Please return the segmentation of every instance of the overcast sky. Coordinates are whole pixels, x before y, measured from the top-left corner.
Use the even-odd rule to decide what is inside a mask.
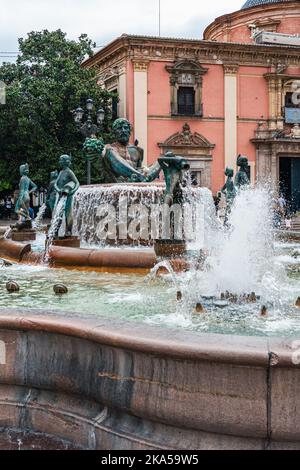
[[[75,39],[82,33],[87,33],[100,47],[124,33],[150,35],[158,35],[158,8],[159,0],[0,0],[0,61],[7,60],[4,56],[18,50],[17,38],[26,36],[29,31],[46,29],[53,30],[60,28],[67,33],[69,38]],[[216,17],[229,12],[237,10],[242,6],[244,0],[204,0],[161,0],[161,35],[174,37],[201,38],[204,28]]]

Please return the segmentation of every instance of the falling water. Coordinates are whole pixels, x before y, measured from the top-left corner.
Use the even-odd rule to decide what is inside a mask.
[[[48,234],[45,253],[44,259],[47,263],[49,260],[49,251],[52,245],[54,239],[58,232],[60,228],[62,223],[66,205],[67,200],[67,196],[62,196],[58,202],[55,208],[52,219]]]
[[[13,229],[10,227],[8,227],[5,232],[3,236],[4,239],[9,239]]]
[[[177,289],[179,288],[177,279],[173,268],[170,262],[166,260],[165,260],[156,264],[151,270],[149,274],[146,279],[149,280],[154,280],[157,276],[159,272],[160,269],[166,270],[171,276],[171,278],[173,282]]]
[[[272,195],[268,188],[257,186],[241,190],[235,201],[229,219],[227,228],[217,234],[215,242],[215,248],[209,260],[211,267],[211,277],[217,291],[223,292],[227,291],[242,294],[260,290],[263,275],[273,269],[274,254],[273,249],[274,243],[272,225]]]
[[[106,244],[104,240],[99,239],[97,232],[98,225],[100,218],[98,214],[101,206],[110,205],[117,209],[122,206],[126,205],[140,204],[148,208],[152,204],[157,204],[162,197],[164,192],[164,187],[161,185],[149,185],[145,186],[130,184],[120,184],[116,185],[110,185],[96,186],[88,188],[80,188],[75,197],[74,204],[74,231],[84,243],[100,245]],[[116,236],[115,243],[118,241]]]
[[[203,271],[192,271],[184,275],[182,281],[184,285],[183,289],[189,293],[190,300],[197,301],[203,296],[219,299],[222,293],[228,293],[229,297],[235,297],[242,300],[244,295],[255,293],[261,301],[278,311],[282,311],[295,302],[295,293],[291,288],[291,284],[284,266],[279,261],[275,251],[273,223],[273,197],[269,187],[258,186],[249,187],[240,191],[236,198],[226,227],[217,226],[216,230],[211,230],[212,243],[207,251],[207,256]]]
[[[190,250],[210,249],[213,247],[214,237],[220,228],[220,221],[217,219],[215,205],[213,200],[212,193],[208,188],[196,188],[192,184],[191,175],[189,171],[185,173],[185,187],[183,191],[184,206],[191,209],[190,214],[187,213],[187,217],[185,217],[186,232],[192,234],[191,238],[187,237],[187,248]]]
[[[112,206],[117,210],[117,224],[119,220],[119,207],[127,207],[128,209],[134,205],[143,206],[149,215],[155,206],[155,211],[161,207],[165,188],[164,184],[159,183],[143,185],[141,184],[129,184],[107,185],[82,188],[77,192],[74,202],[74,233],[80,237],[81,241],[85,242],[91,245],[104,245],[107,240],[100,239],[98,229],[100,220],[99,209],[107,205]],[[207,220],[214,212],[214,206],[211,192],[205,188],[185,187],[183,191],[185,207],[190,204],[190,216],[184,224],[186,229],[190,226],[191,231],[194,224],[194,216],[200,212],[202,206],[204,207],[203,214]],[[154,241],[149,229],[149,245]],[[204,229],[202,226],[198,231],[203,237]],[[116,245],[120,242],[116,234],[114,241]],[[149,219],[146,226],[150,226]],[[126,221],[130,221],[129,215]],[[206,225],[212,226],[211,222]]]
[[[41,228],[42,223],[43,219],[44,216],[47,208],[47,205],[44,203],[40,208],[35,219],[34,220],[33,225],[35,229],[39,231]]]

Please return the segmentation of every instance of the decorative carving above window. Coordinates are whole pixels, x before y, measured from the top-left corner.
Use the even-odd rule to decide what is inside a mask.
[[[262,18],[255,21],[248,25],[249,29],[252,31],[255,29],[259,29],[264,31],[273,32],[277,32],[278,28],[278,27],[281,23],[281,19],[269,18]]]
[[[163,144],[159,144],[160,147],[167,147],[165,148],[174,147],[184,147],[188,146],[195,147],[207,150],[215,148],[215,145],[210,143],[206,138],[197,132],[193,133],[192,132],[188,123],[186,123],[183,127],[181,132],[174,134],[167,139]]]
[[[98,83],[103,86],[106,90],[111,91],[117,88],[118,88],[119,80],[119,74],[118,67],[111,67],[99,76],[99,80]]]
[[[173,115],[188,114],[190,115],[203,116],[202,93],[203,76],[209,71],[196,62],[187,60],[180,60],[172,66],[166,66],[166,70],[170,73],[171,97],[171,114]],[[193,89],[195,93],[195,99],[192,108],[186,107],[182,108],[179,105],[178,98],[180,90],[183,86],[185,88],[189,87]],[[187,112],[179,112],[183,109]]]
[[[190,126],[186,123],[183,127],[181,132],[177,132],[166,139],[163,143],[158,144],[162,155],[170,151],[177,155],[181,155],[188,159],[192,173],[196,179],[197,183],[209,188],[211,187],[211,183],[213,152],[215,145],[210,142],[202,135],[196,132],[192,132]]]

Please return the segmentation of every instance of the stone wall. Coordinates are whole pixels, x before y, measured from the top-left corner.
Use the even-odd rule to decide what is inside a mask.
[[[25,448],[35,442],[44,447],[100,449],[255,449],[300,448],[300,401],[299,397],[300,371],[292,362],[293,350],[289,342],[259,338],[234,337],[223,335],[207,335],[147,327],[122,321],[97,319],[87,320],[45,315],[40,312],[4,310],[0,312],[0,340],[4,346],[0,368],[0,449],[9,447],[9,436],[23,435]]]

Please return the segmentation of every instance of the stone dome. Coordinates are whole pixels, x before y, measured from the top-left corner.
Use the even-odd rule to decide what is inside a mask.
[[[245,4],[243,5],[242,9],[253,8],[253,7],[267,4],[280,3],[294,1],[296,0],[247,0]]]

